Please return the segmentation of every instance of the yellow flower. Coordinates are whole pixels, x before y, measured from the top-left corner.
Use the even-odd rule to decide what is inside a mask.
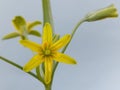
[[[14,26],[17,31],[18,32],[13,32],[8,34],[3,37],[3,40],[12,39],[12,38],[21,37],[22,39],[26,39],[24,38],[28,36],[28,35],[32,35],[40,37],[42,35],[36,30],[34,30],[34,27],[41,24],[41,22],[39,21],[29,22],[31,23],[26,22],[26,20],[21,16],[17,16],[13,18],[15,19],[12,20],[12,22]]]
[[[33,51],[37,52],[38,53],[34,56],[32,58],[23,68],[24,71],[28,72],[34,68],[35,68],[40,65],[40,64],[44,62],[45,68],[45,78],[44,76],[45,82],[46,84],[50,83],[51,79],[52,72],[53,60],[57,61],[58,62],[62,62],[68,64],[76,64],[76,61],[71,57],[65,54],[59,52],[58,50],[59,50],[64,46],[70,41],[71,37],[69,34],[67,34],[57,41],[53,43],[52,31],[51,27],[49,23],[46,23],[43,30],[42,43],[41,45],[28,40],[21,40],[20,43],[26,47],[32,50]]]

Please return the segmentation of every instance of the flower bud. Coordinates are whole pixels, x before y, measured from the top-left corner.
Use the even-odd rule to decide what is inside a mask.
[[[113,4],[105,8],[92,12],[87,14],[86,17],[86,21],[90,22],[100,20],[107,18],[113,18],[118,17],[118,15],[117,10]]]

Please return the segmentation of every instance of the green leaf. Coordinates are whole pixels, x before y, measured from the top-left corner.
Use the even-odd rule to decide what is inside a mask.
[[[33,36],[41,37],[41,34],[36,30],[31,30],[29,33],[29,35],[35,35]]]
[[[12,21],[12,22],[14,26],[18,31],[23,32],[23,29],[27,28],[26,27],[26,23],[25,19],[21,16],[16,16]]]
[[[28,25],[27,29],[30,30],[34,27],[39,25],[42,24],[40,21],[33,21],[35,22],[28,23]]]
[[[19,36],[20,36],[20,34],[16,32],[14,32],[6,35],[2,38],[3,40],[15,38]]]

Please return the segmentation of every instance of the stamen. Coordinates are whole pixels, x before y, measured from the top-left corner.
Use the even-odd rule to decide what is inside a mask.
[[[51,53],[51,51],[49,50],[45,50],[44,54],[46,55],[50,55]]]

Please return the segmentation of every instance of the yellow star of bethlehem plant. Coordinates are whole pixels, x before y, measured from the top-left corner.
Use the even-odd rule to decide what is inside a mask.
[[[40,64],[44,62],[45,70],[45,74],[44,79],[46,84],[50,83],[51,79],[52,72],[53,66],[52,68],[53,64],[53,60],[57,61],[58,62],[62,62],[68,64],[76,64],[76,61],[71,57],[65,54],[59,52],[58,50],[59,50],[67,44],[68,44],[69,40],[70,42],[71,36],[68,34],[67,34],[57,41],[53,43],[52,30],[51,25],[48,23],[46,23],[43,30],[42,39],[42,44],[38,44],[28,40],[21,40],[20,43],[26,47],[32,50],[33,51],[37,52],[38,53],[34,56],[32,58],[23,68],[24,71],[28,72],[33,69],[40,65]]]

